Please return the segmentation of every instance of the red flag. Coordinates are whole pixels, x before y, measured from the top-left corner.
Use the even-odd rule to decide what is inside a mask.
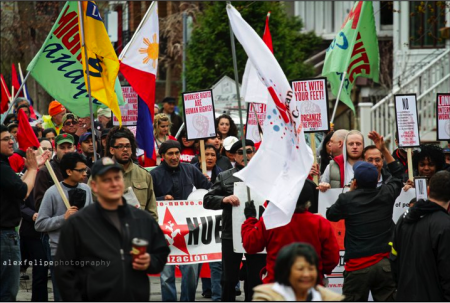
[[[15,67],[14,63],[12,63],[12,86],[14,87],[14,91],[16,95],[20,87],[21,86],[18,78],[18,74]],[[19,97],[23,97],[23,90],[19,96]]]
[[[270,49],[272,53],[274,53],[273,50],[272,40],[269,28],[269,24],[270,12],[268,12],[266,19],[265,30],[263,36],[263,40],[269,49]]]
[[[1,81],[1,94],[0,113],[2,114],[7,111],[9,107],[10,95],[8,88],[4,79],[3,75],[0,75]]]
[[[24,111],[20,108],[18,115],[18,120],[19,122],[18,129],[16,137],[19,145],[20,150],[26,151],[29,147],[34,147],[39,148],[40,144],[30,124],[29,123],[28,118]]]

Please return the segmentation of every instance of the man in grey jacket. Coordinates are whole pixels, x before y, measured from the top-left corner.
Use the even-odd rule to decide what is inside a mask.
[[[57,189],[56,185],[51,186],[46,192],[42,201],[35,224],[36,231],[41,232],[47,232],[49,236],[50,240],[51,255],[49,260],[54,260],[59,239],[60,230],[64,221],[84,206],[92,203],[92,196],[90,188],[82,182],[86,176],[87,172],[87,167],[85,158],[76,152],[71,152],[63,156],[60,163],[61,172],[64,179],[60,184],[66,197],[68,197],[71,207],[67,209]],[[55,301],[60,301],[60,297],[54,278],[53,271],[53,267],[51,266],[54,295]]]

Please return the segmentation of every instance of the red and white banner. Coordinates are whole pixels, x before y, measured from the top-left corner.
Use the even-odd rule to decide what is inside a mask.
[[[122,117],[122,126],[136,126],[138,117],[138,96],[133,87],[129,86],[122,86],[122,92],[125,104],[119,107]],[[118,126],[119,122],[116,116],[113,113],[113,125]]]
[[[437,97],[436,104],[436,112],[437,140],[441,141],[445,141],[450,140],[450,93],[441,93],[443,94],[438,93],[436,99]]]
[[[217,262],[222,260],[221,245],[221,228],[222,210],[211,210],[203,209],[203,200],[182,200],[180,201],[157,201],[159,224],[163,232],[167,242],[171,250],[167,264],[174,265],[202,263]]]

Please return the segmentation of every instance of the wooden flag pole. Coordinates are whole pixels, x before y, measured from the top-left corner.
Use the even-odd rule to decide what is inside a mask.
[[[61,197],[64,203],[68,210],[71,207],[69,202],[61,186],[59,181],[56,176],[52,167],[49,161],[48,159],[45,163],[45,165]],[[41,156],[43,153],[43,151],[41,147],[40,148],[39,146],[38,151]]]
[[[240,122],[240,126],[242,138],[241,137],[242,142],[244,162],[245,166],[248,164],[247,157],[244,130],[242,114],[241,101],[240,96],[239,79],[238,74],[236,54],[235,43],[235,39],[234,35],[230,21],[229,22],[230,32],[230,36],[232,52],[233,63],[235,80],[237,100],[238,102],[238,106]],[[247,195],[248,201],[251,201],[251,196],[249,187],[247,187]],[[227,5],[231,5],[231,1],[226,1]]]
[[[207,174],[206,160],[205,153],[205,144],[203,139],[201,140],[200,141],[200,149],[201,163],[202,172],[203,174]]]
[[[412,148],[407,148],[407,153],[408,171],[408,179],[414,182],[413,177],[414,179],[413,174],[412,155]]]
[[[81,32],[81,45],[84,50],[86,71],[87,77],[87,85],[89,100],[89,104],[91,124],[91,130],[92,140],[94,152],[94,162],[97,161],[97,149],[96,145],[97,145],[95,138],[95,130],[94,123],[92,95],[91,93],[90,72],[89,68],[87,50],[85,44],[85,37],[84,28],[83,13],[81,1],[78,1],[78,6],[79,12],[78,10],[80,28]]]
[[[317,162],[316,151],[316,146],[315,133],[310,133],[310,141],[311,147],[313,154],[313,166],[316,166]],[[317,184],[319,183],[318,180],[318,175],[314,175],[313,177],[313,181]]]
[[[3,78],[0,78],[0,80],[4,90],[9,94],[7,87],[3,80]],[[11,94],[8,98],[10,103],[12,101],[12,97]]]
[[[17,99],[24,86],[26,81],[28,78],[30,74],[30,71],[28,71],[28,72],[24,79],[23,80],[21,85],[18,90],[16,94],[14,95],[14,88],[13,88],[11,96],[14,96],[12,100],[11,103],[11,104],[6,113],[2,114],[1,121],[1,123],[2,125],[6,117],[11,111],[14,105],[17,101]]]

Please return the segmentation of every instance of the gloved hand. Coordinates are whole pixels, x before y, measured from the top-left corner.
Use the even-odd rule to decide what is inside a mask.
[[[246,219],[250,218],[251,217],[256,218],[257,214],[253,199],[250,201],[245,203],[244,216],[245,214]]]
[[[76,206],[78,209],[79,210],[84,207],[84,206],[86,202],[86,191],[80,188],[75,188],[77,189],[70,190],[69,193],[69,202],[71,206]]]

